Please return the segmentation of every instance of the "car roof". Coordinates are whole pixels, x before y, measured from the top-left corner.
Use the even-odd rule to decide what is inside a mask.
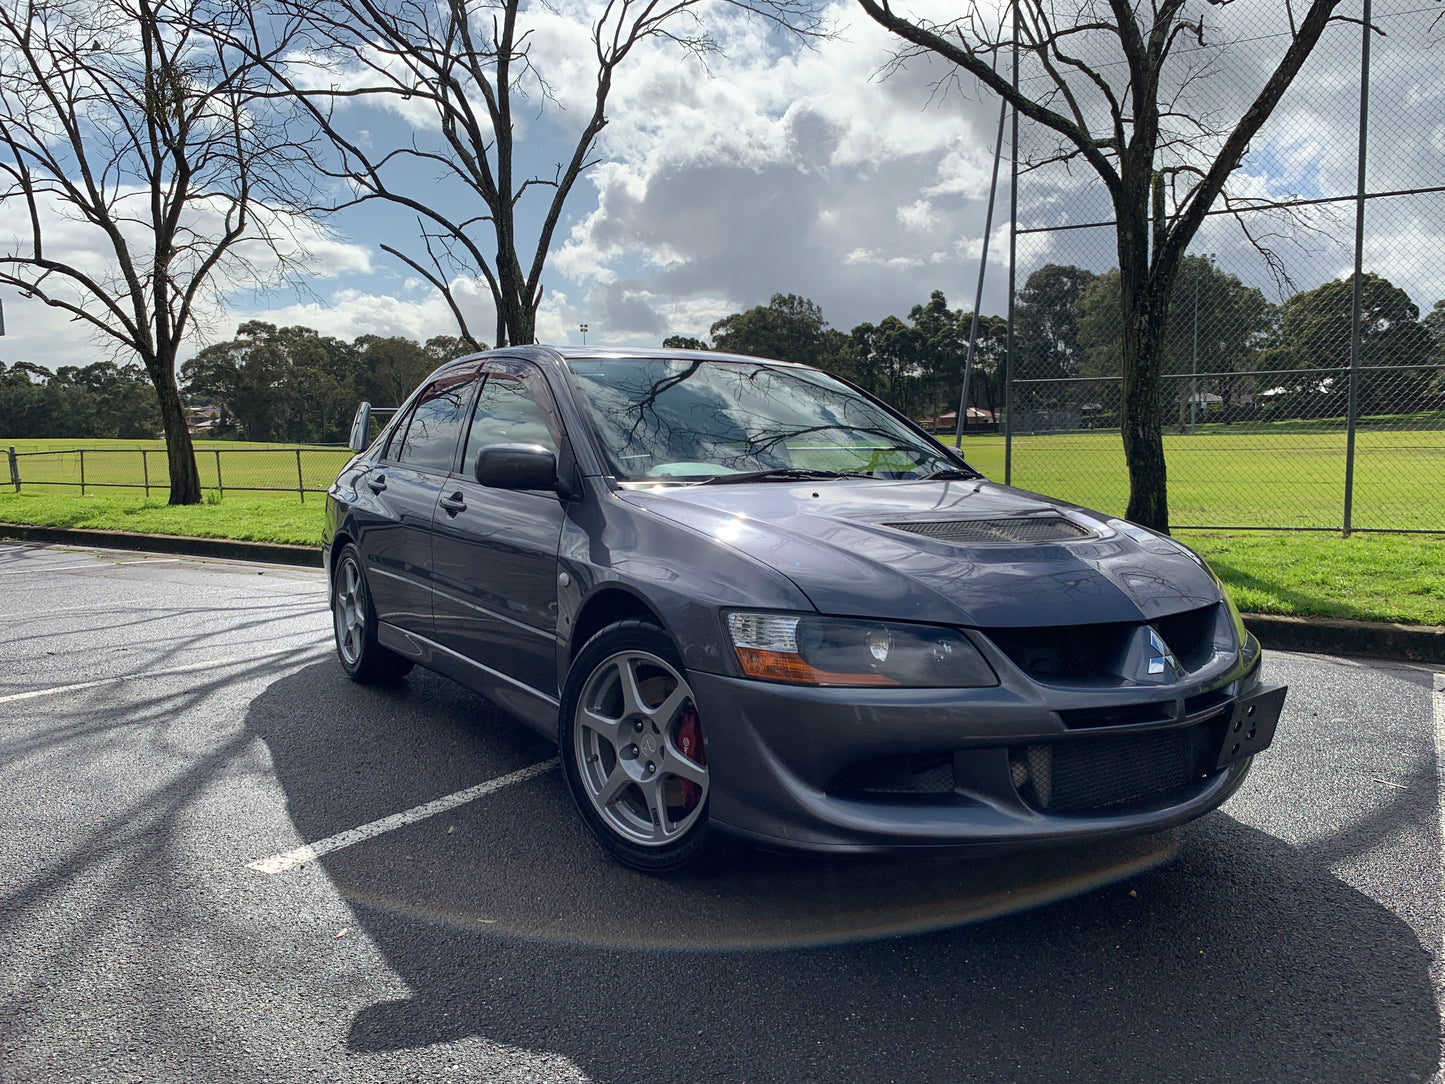
[[[496,358],[521,358],[538,362],[555,364],[578,360],[599,361],[649,359],[701,360],[755,363],[794,367],[805,367],[788,361],[715,351],[683,349],[615,347],[555,346],[537,344],[499,348],[458,358],[447,365]]]

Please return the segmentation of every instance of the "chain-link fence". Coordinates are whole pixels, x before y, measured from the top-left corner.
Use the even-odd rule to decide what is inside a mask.
[[[1445,144],[1445,88],[1435,72],[1445,33],[1440,6],[1412,0],[1358,0],[1322,41],[1237,171],[1233,207],[1215,207],[1181,266],[1171,305],[1163,363],[1163,402],[1171,519],[1173,526],[1445,532],[1445,488],[1435,482],[1445,462]],[[1119,432],[1121,378],[1116,241],[1109,203],[1076,163],[1025,168],[1018,181],[1013,288],[1015,346],[1006,395],[1010,408],[1001,438],[1006,480],[1115,513],[1124,511],[1129,487]],[[1228,64],[1272,63],[1283,27],[1248,21],[1282,18],[1285,5],[1214,7],[1231,48],[1218,56],[1224,82],[1200,82],[1229,95]],[[1047,158],[1046,134],[1024,130],[1018,151],[1021,161]],[[1362,27],[1367,7],[1374,29],[1367,52]],[[1355,314],[1355,267],[1362,269],[1358,319]],[[1207,112],[1212,105],[1196,96],[1190,108]]]
[[[9,483],[15,492],[62,491],[78,488],[82,494],[115,488],[167,493],[170,483],[166,449],[162,448],[102,448],[20,452],[8,448]],[[196,459],[203,489],[222,497],[228,492],[291,493],[304,502],[308,494],[324,494],[352,452],[346,448],[197,448]]]

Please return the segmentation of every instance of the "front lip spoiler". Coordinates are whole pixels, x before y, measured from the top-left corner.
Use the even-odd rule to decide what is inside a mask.
[[[717,827],[768,848],[845,853],[900,851],[967,851],[980,854],[1150,833],[1183,824],[1219,806],[1243,784],[1250,757],[1136,799],[1079,812],[1047,811],[1026,803],[1012,777],[1010,753],[1037,744],[1073,743],[1181,730],[1228,720],[1241,689],[1233,680],[1223,684],[1231,693],[1202,711],[1157,724],[1067,731],[1043,691],[1000,687],[952,697],[937,690],[890,690],[860,699],[856,691],[795,687],[694,672],[691,676],[701,712],[714,779],[710,814]],[[838,773],[854,763],[954,751],[954,789],[916,801],[914,796],[837,794],[828,789]]]

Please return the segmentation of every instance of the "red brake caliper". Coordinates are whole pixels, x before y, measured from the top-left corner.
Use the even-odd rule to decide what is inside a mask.
[[[700,766],[706,766],[706,755],[701,733],[699,718],[695,706],[689,700],[682,710],[678,726],[676,742],[680,752],[690,760]],[[678,779],[684,807],[689,811],[701,800],[702,792],[700,785],[690,780]]]

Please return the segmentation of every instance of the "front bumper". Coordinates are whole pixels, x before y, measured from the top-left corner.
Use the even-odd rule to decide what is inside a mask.
[[[767,846],[826,852],[864,852],[919,848],[1006,850],[1158,831],[1192,820],[1220,805],[1244,782],[1253,752],[1267,744],[1285,691],[1248,676],[1210,687],[1120,691],[1101,696],[1097,690],[1002,687],[973,690],[813,688],[693,672],[691,679],[704,725],[710,780],[710,819],[720,829]],[[1230,758],[1224,734],[1249,706],[1256,706],[1262,735]]]

